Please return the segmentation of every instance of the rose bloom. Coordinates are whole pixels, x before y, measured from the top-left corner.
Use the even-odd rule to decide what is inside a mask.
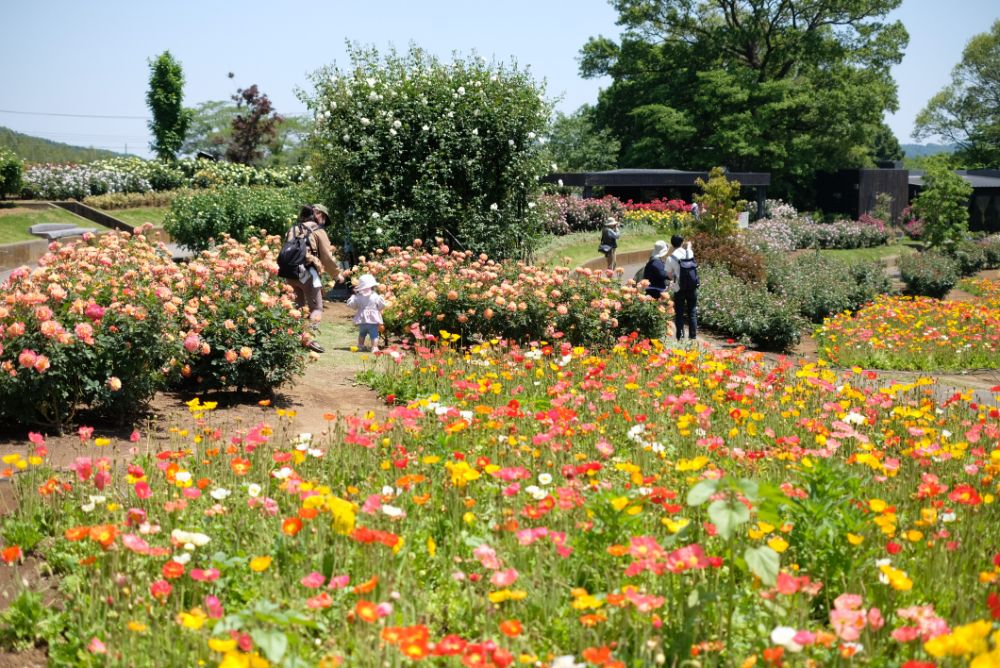
[[[118,377],[112,376],[107,381],[108,386],[113,392],[117,392],[121,390],[122,386],[122,382]]]
[[[50,360],[44,355],[39,355],[36,360],[33,366],[36,372],[43,373],[50,368]]]
[[[37,359],[37,354],[32,350],[25,349],[19,354],[18,359],[19,362],[22,367],[29,368],[33,367]]]

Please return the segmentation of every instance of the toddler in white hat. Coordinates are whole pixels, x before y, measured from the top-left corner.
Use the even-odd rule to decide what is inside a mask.
[[[370,274],[364,274],[359,278],[353,294],[348,301],[347,305],[354,308],[356,312],[353,321],[359,328],[358,349],[367,350],[366,343],[366,338],[371,339],[371,349],[373,353],[378,352],[380,328],[383,324],[382,312],[387,302],[373,289],[379,285],[374,276]]]

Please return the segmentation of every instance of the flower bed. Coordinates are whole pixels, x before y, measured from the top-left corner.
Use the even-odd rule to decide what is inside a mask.
[[[385,327],[390,334],[403,335],[422,332],[437,333],[440,329],[464,338],[485,339],[499,337],[515,341],[566,339],[571,342],[588,345],[613,343],[618,337],[637,332],[644,337],[661,337],[669,310],[669,300],[656,301],[647,297],[633,283],[622,287],[618,276],[607,272],[559,267],[549,269],[512,261],[496,262],[486,256],[453,250],[441,243],[429,251],[419,242],[407,248],[390,248],[388,252],[364,261],[356,272],[371,272],[382,283],[390,305],[385,312]]]
[[[1000,299],[988,299],[978,303],[943,301],[922,297],[881,297],[853,316],[844,314],[828,319],[815,335],[822,356],[832,363],[843,366],[908,370],[952,370],[1000,367]],[[994,282],[990,290],[996,291]]]
[[[4,642],[45,642],[54,664],[130,666],[173,664],[369,666],[427,664],[492,666],[531,665],[571,666],[712,665],[844,664],[920,666],[971,660],[996,648],[992,620],[999,618],[997,532],[1000,522],[992,480],[1000,460],[1000,413],[957,397],[936,404],[922,382],[879,389],[865,373],[835,373],[813,364],[766,366],[759,356],[665,350],[647,342],[633,342],[603,354],[562,345],[534,348],[417,348],[413,356],[386,355],[376,381],[396,404],[384,421],[355,418],[334,421],[330,437],[289,439],[281,417],[235,432],[219,430],[208,405],[192,403],[197,429],[174,432],[170,441],[149,441],[122,467],[112,466],[89,433],[80,432],[84,451],[70,472],[48,467],[42,438],[33,435],[35,455],[5,457],[21,501],[3,526],[5,568],[18,568],[24,556],[43,559],[58,572],[61,595],[74,603],[60,610],[27,593],[16,599],[2,626]]]
[[[805,218],[793,217],[792,218],[768,219],[752,224],[744,234],[747,243],[759,248],[777,251],[788,251],[807,248],[834,249],[847,249],[871,247],[887,244],[888,232],[884,224],[879,220],[869,217],[861,221],[852,221],[842,220],[831,223],[815,223]]]
[[[53,243],[36,270],[18,269],[11,275],[0,310],[0,418],[7,423],[41,424],[57,429],[69,423],[80,408],[116,420],[135,418],[142,406],[171,379],[184,377],[205,387],[233,386],[262,391],[278,386],[302,369],[304,321],[291,300],[283,280],[277,279],[273,254],[276,238],[242,247],[230,240],[186,265],[175,265],[166,249],[150,244],[142,234],[111,233],[69,244]]]
[[[89,196],[123,193],[146,193],[152,191],[165,191],[180,188],[203,188],[223,186],[241,186],[260,185],[276,187],[285,187],[303,182],[310,177],[309,167],[256,168],[232,163],[187,159],[172,163],[136,158],[115,158],[83,164],[50,164],[29,166],[25,171],[23,179],[24,194],[28,197],[42,199],[83,199]]]

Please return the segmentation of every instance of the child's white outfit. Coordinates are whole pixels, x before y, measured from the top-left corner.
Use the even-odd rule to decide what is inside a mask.
[[[359,346],[363,346],[365,337],[369,337],[372,343],[373,352],[378,349],[379,329],[383,322],[382,311],[386,304],[382,296],[374,292],[369,288],[358,288],[348,301],[346,306],[356,308],[356,313],[352,321],[359,327]]]

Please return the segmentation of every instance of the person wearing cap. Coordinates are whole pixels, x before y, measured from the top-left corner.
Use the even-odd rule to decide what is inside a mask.
[[[325,229],[330,220],[328,209],[321,204],[312,204],[302,208],[298,221],[287,233],[286,240],[290,240],[298,235],[309,234],[308,246],[305,263],[308,273],[303,280],[295,279],[285,279],[294,291],[296,304],[301,308],[308,306],[313,329],[317,330],[322,317],[323,305],[322,282],[321,276],[326,272],[338,282],[343,281],[343,273],[333,255],[331,243]],[[306,345],[313,351],[321,353],[325,351],[314,339]]]
[[[371,340],[371,351],[374,353],[378,352],[379,332],[383,322],[382,311],[386,305],[385,299],[374,290],[379,284],[373,275],[366,273],[359,278],[353,294],[347,302],[347,306],[357,309],[353,321],[358,327],[358,349],[366,350],[366,337]]]
[[[660,299],[662,295],[667,289],[667,282],[668,280],[665,259],[671,251],[665,241],[659,240],[655,242],[651,255],[644,268],[642,278],[649,282],[646,290],[646,294],[656,299]]]
[[[610,218],[605,221],[602,233],[601,241],[598,250],[605,255],[608,270],[612,270],[617,267],[616,260],[616,251],[620,235],[619,222],[614,218]]]

